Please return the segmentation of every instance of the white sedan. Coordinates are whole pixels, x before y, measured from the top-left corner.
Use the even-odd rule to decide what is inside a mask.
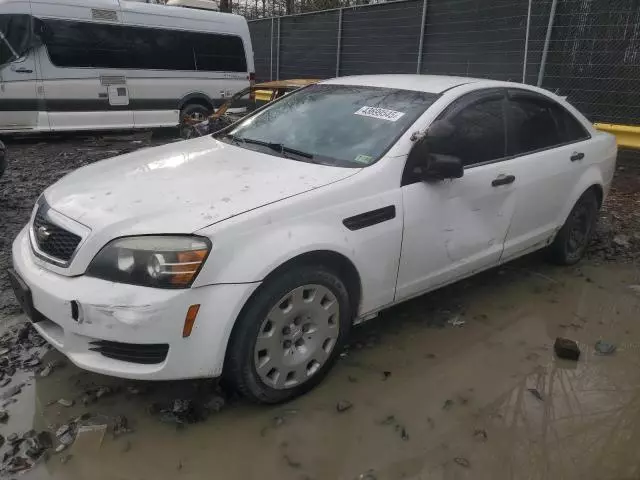
[[[125,378],[156,380],[226,376],[247,398],[268,403],[284,402],[312,388],[326,375],[348,339],[351,326],[385,308],[544,247],[555,261],[572,265],[582,257],[615,171],[616,145],[613,136],[599,132],[570,104],[550,92],[521,84],[453,77],[405,75],[344,77],[309,86],[268,105],[218,134],[135,152],[78,169],[47,189],[37,202],[30,221],[14,241],[11,279],[17,296],[37,331],[75,364],[87,370]]]

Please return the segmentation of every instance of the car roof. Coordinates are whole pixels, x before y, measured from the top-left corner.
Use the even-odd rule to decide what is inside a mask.
[[[383,75],[369,75],[341,77],[321,82],[324,84],[381,87],[427,92],[438,94],[446,90],[465,84],[482,82],[488,86],[497,85],[505,85],[505,82],[501,82],[490,80],[465,77],[433,75],[403,74],[387,74]]]

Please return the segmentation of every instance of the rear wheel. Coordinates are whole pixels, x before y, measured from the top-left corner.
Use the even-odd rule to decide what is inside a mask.
[[[191,138],[191,125],[204,121],[208,118],[212,111],[209,107],[199,104],[189,104],[184,106],[180,113],[180,134],[182,138]]]
[[[593,190],[587,190],[576,203],[563,226],[549,248],[549,252],[551,260],[562,265],[572,265],[576,263],[583,257],[590,240],[596,224],[599,206],[597,198]]]
[[[290,400],[306,392],[318,384],[330,370],[346,341],[352,322],[352,314],[346,287],[338,276],[322,266],[300,266],[267,281],[239,318],[228,347],[225,375],[243,395],[252,400],[263,403],[278,403]]]

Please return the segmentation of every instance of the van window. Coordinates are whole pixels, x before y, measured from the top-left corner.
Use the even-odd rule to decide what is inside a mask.
[[[18,56],[23,54],[27,51],[30,38],[31,38],[31,20],[29,15],[19,14],[2,14],[0,17],[0,66],[13,60]]]
[[[77,22],[46,19],[45,24],[45,33],[43,39],[53,65],[60,67],[80,67],[192,71],[214,71],[247,72],[247,65],[243,42],[239,36],[142,27],[135,27],[84,22]]]

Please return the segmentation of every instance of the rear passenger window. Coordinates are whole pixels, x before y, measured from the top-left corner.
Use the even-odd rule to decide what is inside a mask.
[[[454,127],[453,135],[429,145],[431,154],[449,155],[460,158],[465,166],[496,160],[505,157],[505,135],[503,105],[504,100],[500,98],[491,98],[471,105],[447,119]]]
[[[550,100],[534,94],[516,94],[515,98],[511,98],[508,102],[507,111],[508,155],[519,155],[554,147],[560,145],[581,140],[589,137],[588,133],[580,123],[562,106]]]
[[[159,28],[142,27],[47,19],[44,23],[44,40],[51,62],[58,67],[79,67],[157,70],[247,72],[246,56],[242,39],[237,36],[212,33],[205,33]]]

